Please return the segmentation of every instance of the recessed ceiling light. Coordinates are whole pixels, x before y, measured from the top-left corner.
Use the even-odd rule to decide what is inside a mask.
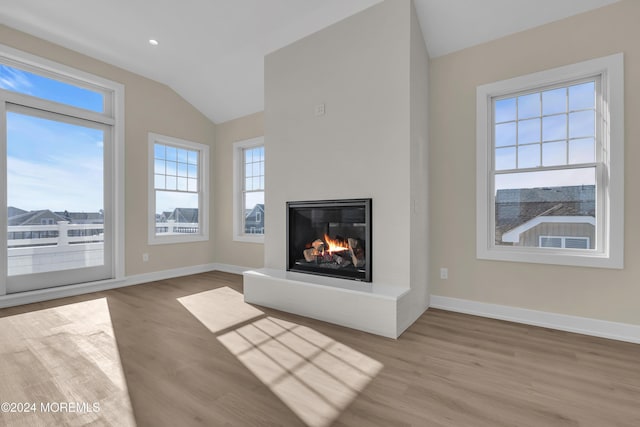
[[[157,46],[159,44],[157,40],[153,39],[149,39],[149,44],[153,46]]]

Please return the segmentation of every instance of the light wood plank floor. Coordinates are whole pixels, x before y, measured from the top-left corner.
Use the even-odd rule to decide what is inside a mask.
[[[86,414],[0,414],[0,425],[128,425],[134,416],[137,426],[431,426],[640,426],[640,345],[631,344],[430,309],[396,341],[321,322],[242,303],[242,276],[213,272],[42,303],[0,310],[0,401],[100,401],[101,412]]]

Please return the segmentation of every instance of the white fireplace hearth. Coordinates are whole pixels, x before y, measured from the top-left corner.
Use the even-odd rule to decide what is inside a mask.
[[[280,270],[265,268],[244,272],[244,296],[246,302],[305,316],[396,339],[399,334],[397,326],[397,309],[400,300],[409,293],[409,289],[375,283],[368,283]]]

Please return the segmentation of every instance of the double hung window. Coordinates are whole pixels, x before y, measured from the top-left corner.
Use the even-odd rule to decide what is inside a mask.
[[[622,267],[623,166],[622,55],[615,55],[478,87],[477,94],[477,210],[477,252],[478,258],[559,264],[610,267]]]
[[[209,146],[176,138],[149,133],[149,181],[152,185],[149,197],[149,244],[178,243],[208,240],[208,193],[207,186]]]
[[[263,242],[265,226],[264,218],[265,206],[264,202],[265,186],[265,163],[264,138],[260,137],[248,140],[236,142],[234,146],[234,240],[239,241],[259,243]]]

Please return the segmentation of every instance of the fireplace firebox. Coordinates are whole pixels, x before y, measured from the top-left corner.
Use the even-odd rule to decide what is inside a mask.
[[[348,199],[344,200],[334,200],[287,202],[287,270],[368,282],[372,280],[372,249],[371,199]]]

